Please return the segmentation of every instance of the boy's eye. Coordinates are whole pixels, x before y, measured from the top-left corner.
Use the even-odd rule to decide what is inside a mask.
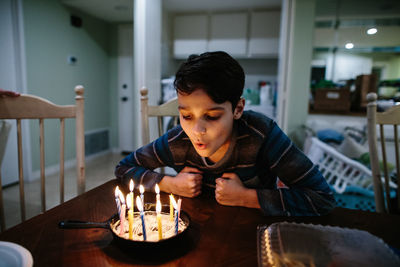
[[[182,115],[182,118],[185,120],[190,120],[191,118],[191,116],[189,115]]]
[[[214,116],[206,115],[206,119],[212,121],[218,120],[220,117],[221,116]]]

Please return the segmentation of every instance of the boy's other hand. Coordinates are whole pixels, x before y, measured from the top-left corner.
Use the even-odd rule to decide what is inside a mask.
[[[8,96],[9,97],[16,97],[20,95],[20,93],[12,91],[5,90],[0,88],[0,97],[4,97]]]
[[[242,206],[242,195],[246,189],[237,174],[233,173],[224,173],[221,178],[216,178],[216,184],[215,197],[218,203],[223,205],[234,206]]]
[[[190,167],[186,167],[174,177],[165,176],[162,180],[160,184],[160,188],[164,191],[171,192],[174,194],[180,195],[186,197],[191,197],[189,198],[195,197],[201,194],[202,180],[202,172],[196,168]]]

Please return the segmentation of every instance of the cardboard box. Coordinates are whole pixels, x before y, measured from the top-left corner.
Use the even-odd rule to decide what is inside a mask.
[[[365,109],[368,103],[366,97],[368,93],[373,92],[377,93],[377,79],[376,75],[372,74],[368,75],[360,75],[356,77],[356,79],[355,83],[356,89],[354,95],[353,105],[354,109],[361,109],[359,108]]]
[[[319,111],[329,111],[348,112],[350,109],[350,89],[318,89],[315,91],[314,106],[314,110]]]

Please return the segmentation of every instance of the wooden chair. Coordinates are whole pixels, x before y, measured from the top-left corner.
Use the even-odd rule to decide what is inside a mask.
[[[78,194],[85,192],[85,160],[84,121],[84,87],[77,85],[75,89],[76,96],[75,97],[76,105],[63,105],[65,106],[56,105],[43,98],[32,95],[24,94],[17,97],[0,97],[0,119],[16,119],[17,129],[19,183],[21,220],[25,222],[25,203],[24,184],[23,161],[21,119],[38,119],[40,131],[40,165],[41,187],[41,208],[43,213],[46,209],[45,184],[44,127],[44,119],[60,119],[60,202],[64,203],[64,142],[65,118],[75,118],[76,124],[76,154],[77,166],[76,164]],[[1,231],[5,229],[4,207],[2,201],[2,187],[0,186],[0,201]],[[1,186],[1,175],[0,177],[0,184]]]
[[[149,117],[157,117],[158,125],[158,135],[160,136],[164,133],[163,126],[163,117],[171,117],[174,119],[173,124],[174,126],[178,124],[179,113],[178,108],[178,102],[177,98],[172,99],[164,104],[158,106],[154,106],[148,105],[148,89],[143,87],[140,91],[141,95],[141,110],[142,132],[142,145],[146,145],[150,142],[149,121]]]
[[[379,212],[399,212],[400,204],[400,168],[399,151],[398,126],[400,123],[400,106],[394,106],[384,112],[377,112],[377,95],[374,93],[369,93],[367,96],[368,103],[367,108],[368,143],[369,143],[371,169],[373,177],[376,210]],[[396,187],[389,179],[387,160],[387,140],[385,140],[385,133],[384,126],[386,125],[385,129],[388,130],[388,125],[393,127],[393,136],[397,178],[397,211],[393,210],[392,204],[390,200],[390,188]],[[379,127],[381,148],[381,153],[378,153],[378,140],[376,132],[377,126]],[[380,167],[380,159],[383,163],[384,180],[382,177]],[[384,186],[382,186],[382,181],[384,182]]]

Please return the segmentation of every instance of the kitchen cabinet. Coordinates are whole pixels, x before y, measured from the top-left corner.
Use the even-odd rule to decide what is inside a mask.
[[[280,21],[280,11],[262,11],[260,12],[252,12],[251,14],[249,39],[248,44],[248,55],[252,57],[261,57],[278,56],[279,50],[279,43]]]
[[[180,15],[175,17],[174,22],[174,58],[185,58],[191,54],[204,52],[208,50],[208,15]]]
[[[185,58],[189,55],[195,53],[201,53],[205,51],[213,51],[222,50],[227,52],[236,58],[277,58],[279,50],[280,14],[280,10],[267,10],[263,11],[220,12],[218,13],[175,15],[174,20],[174,58]]]
[[[211,23],[210,28],[210,36],[208,49],[211,51],[225,51],[231,55],[235,57],[242,57],[246,55],[247,51],[247,13],[243,12],[244,13],[235,13],[217,14],[213,14],[210,18]]]

